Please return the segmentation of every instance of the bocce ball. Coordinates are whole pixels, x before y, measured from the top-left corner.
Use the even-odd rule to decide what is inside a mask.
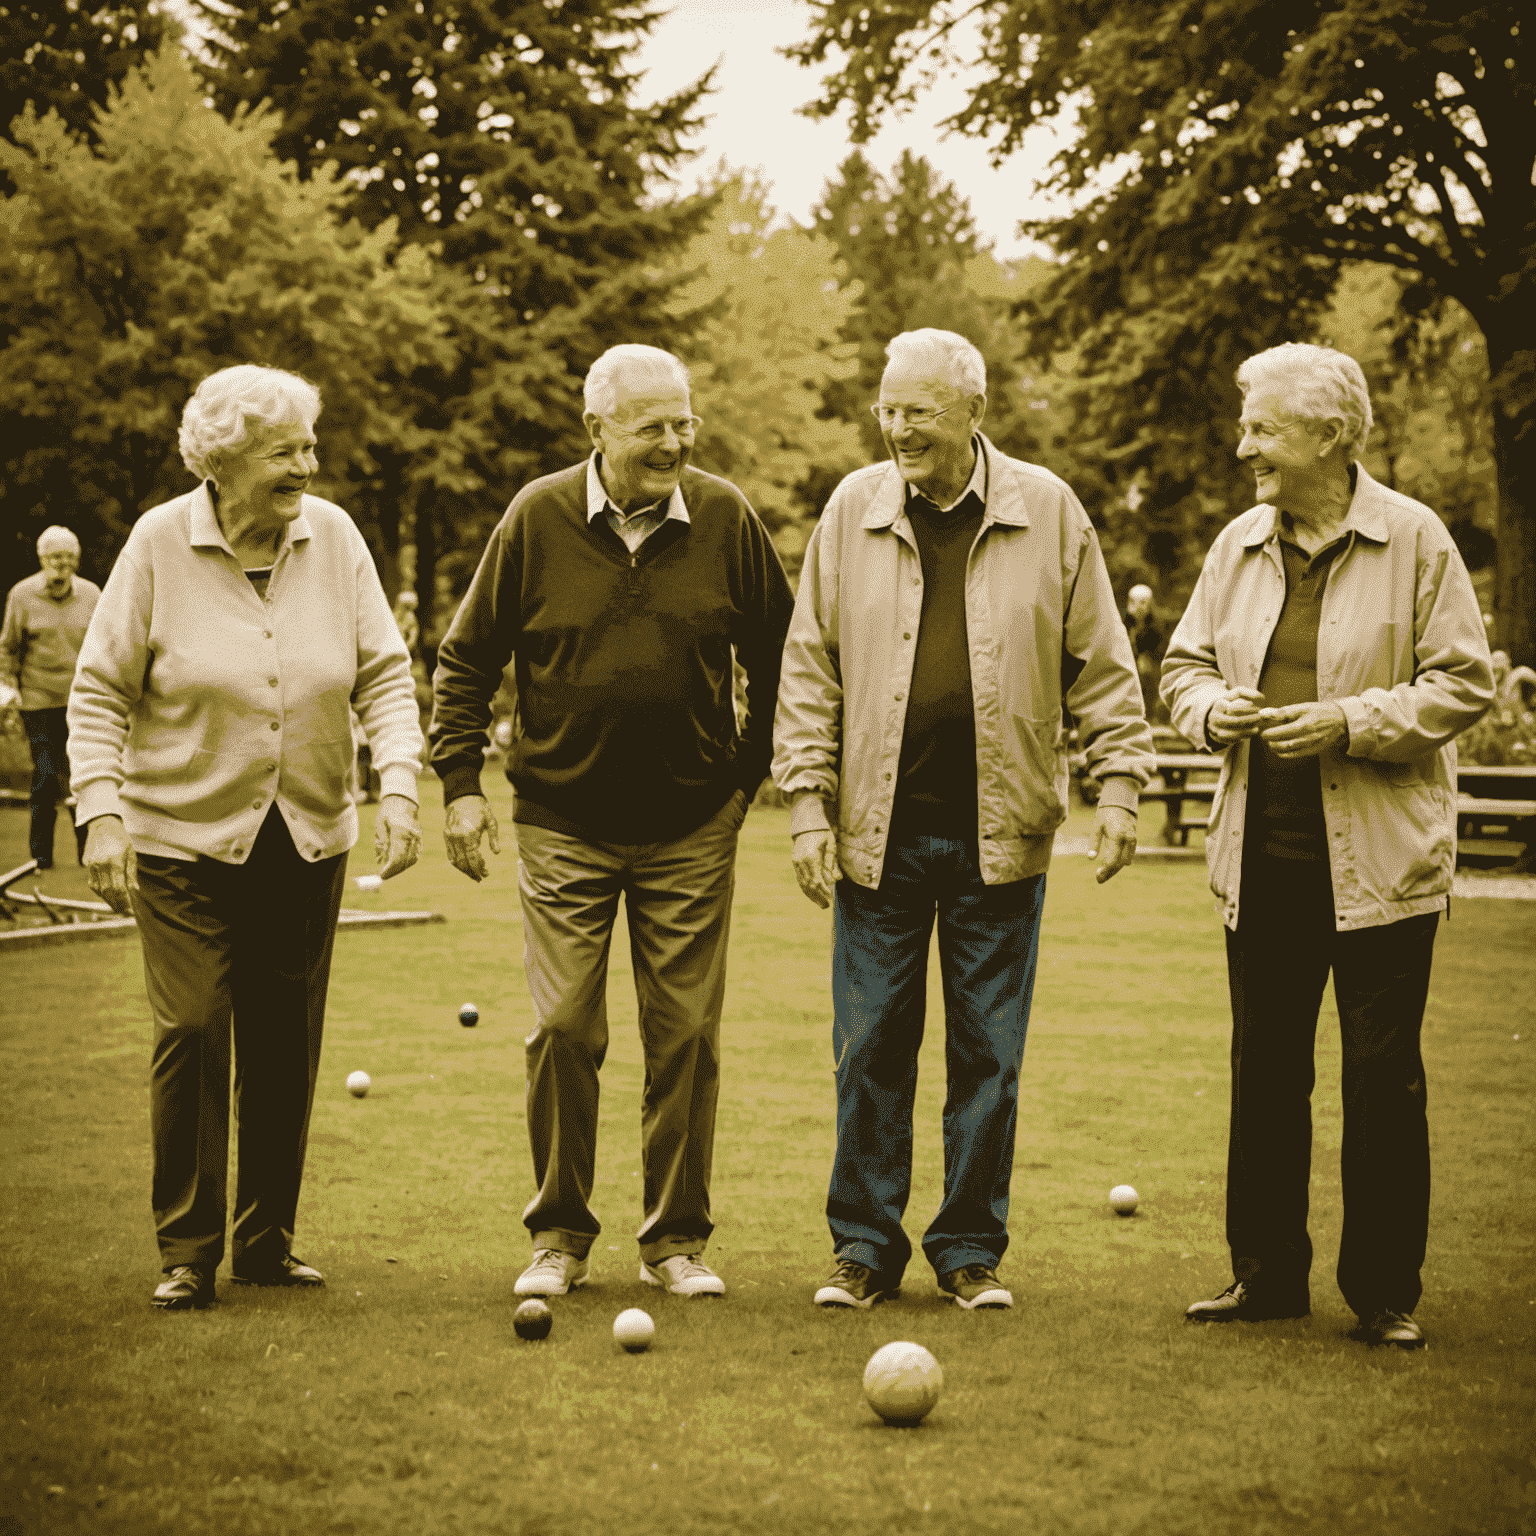
[[[1127,1183],[1113,1187],[1109,1194],[1109,1201],[1114,1211],[1122,1217],[1128,1217],[1134,1214],[1138,1205],[1137,1191]]]
[[[548,1337],[552,1329],[553,1317],[549,1306],[542,1299],[532,1298],[519,1305],[514,1315],[514,1328],[518,1337],[527,1340],[541,1340]]]
[[[632,1308],[621,1312],[615,1320],[613,1327],[614,1338],[627,1352],[636,1353],[646,1350],[654,1338],[655,1326],[649,1315],[642,1310]]]
[[[870,1406],[888,1424],[896,1426],[916,1426],[938,1402],[943,1386],[942,1369],[932,1354],[924,1347],[913,1342],[899,1341],[885,1345],[870,1358],[863,1375],[863,1389]]]
[[[478,1023],[479,1015],[479,1010],[473,1003],[467,1002],[461,1006],[458,1015],[459,1021],[462,1026],[468,1028],[473,1027]]]
[[[359,1098],[366,1096],[371,1086],[371,1079],[368,1073],[359,1070],[351,1073],[346,1079],[346,1087],[353,1096]]]

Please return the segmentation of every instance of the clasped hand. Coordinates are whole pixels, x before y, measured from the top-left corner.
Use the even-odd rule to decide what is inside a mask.
[[[1347,722],[1341,706],[1333,701],[1309,702],[1271,708],[1265,706],[1263,693],[1255,689],[1234,686],[1214,704],[1207,718],[1206,732],[1212,744],[1225,748],[1244,738],[1259,736],[1281,759],[1294,760],[1317,756],[1347,734]]]

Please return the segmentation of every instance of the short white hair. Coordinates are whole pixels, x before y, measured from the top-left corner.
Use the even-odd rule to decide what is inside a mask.
[[[1284,389],[1288,407],[1300,420],[1311,422],[1341,421],[1343,428],[1340,445],[1351,459],[1363,450],[1373,423],[1367,380],[1359,363],[1347,354],[1330,347],[1301,343],[1283,343],[1248,358],[1237,370],[1236,379],[1244,398],[1260,382],[1274,382]]]
[[[986,394],[986,365],[980,350],[964,337],[954,332],[929,327],[901,333],[891,339],[885,350],[889,362],[907,366],[938,365],[939,371],[966,396]]]
[[[66,550],[78,556],[81,550],[79,539],[71,529],[61,525],[52,525],[44,530],[38,538],[36,548],[40,560],[50,553]]]
[[[269,367],[246,364],[222,369],[204,379],[184,408],[179,437],[180,454],[188,469],[200,478],[207,478],[210,458],[219,451],[235,447],[246,441],[251,420],[270,427],[295,421],[311,430],[322,408],[318,388],[298,375]]]
[[[593,364],[584,381],[584,408],[587,413],[606,418],[614,415],[619,405],[619,381],[622,374],[645,374],[651,377],[665,376],[691,393],[691,373],[681,359],[659,348],[642,344],[619,344],[608,349]]]

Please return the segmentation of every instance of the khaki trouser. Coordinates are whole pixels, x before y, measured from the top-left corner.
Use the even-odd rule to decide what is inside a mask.
[[[638,845],[594,843],[525,823],[517,826],[525,967],[536,1020],[527,1047],[527,1117],[538,1191],[523,1216],[536,1248],[554,1248],[584,1258],[601,1229],[589,1206],[594,1177],[600,1070],[608,1044],[606,989],[609,948],[620,895],[625,896],[645,1064],[641,1141],[644,1218],[637,1234],[644,1262],[703,1250],[713,1229],[708,1194],[718,1087],[719,1037],[737,838],[745,813],[745,797],[739,793],[697,831],[669,843]]]

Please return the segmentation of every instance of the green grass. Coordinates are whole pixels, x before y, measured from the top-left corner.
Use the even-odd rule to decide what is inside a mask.
[[[1222,1217],[1228,1026],[1221,934],[1198,867],[1143,866],[1098,889],[1086,859],[1058,859],[1052,871],[1020,1121],[1005,1314],[963,1315],[944,1305],[917,1259],[901,1302],[867,1315],[821,1314],[808,1301],[830,1258],[822,1207],[833,1141],[827,920],[793,888],[783,812],[753,811],[744,834],[734,924],[710,1254],[731,1288],[723,1303],[682,1302],[637,1282],[639,1053],[625,943],[616,942],[595,1207],[605,1224],[588,1289],[558,1301],[552,1339],[526,1345],[511,1332],[512,1282],[529,1252],[519,1215],[530,1193],[520,1042],[529,1024],[510,846],[479,890],[447,867],[429,795],[427,863],[363,904],[436,908],[449,925],[340,937],[297,1249],[329,1274],[323,1293],[222,1290],[208,1313],[162,1316],[145,1305],[157,1268],[148,1200],[147,1019],[134,938],[4,958],[1,1321],[7,1342],[0,1536],[13,1532],[427,1533],[1056,1531],[1078,1533],[1515,1532],[1536,1530],[1536,1305],[1529,1206],[1536,1082],[1536,908],[1518,901],[1458,901],[1440,937],[1425,1033],[1436,1185],[1421,1319],[1432,1343],[1418,1356],[1376,1352],[1347,1337],[1353,1322],[1331,1280],[1340,1220],[1337,1026],[1329,1002],[1320,1034],[1313,1191],[1314,1315],[1308,1320],[1209,1331],[1184,1326],[1183,1306],[1227,1283]],[[945,1397],[919,1430],[885,1429],[861,1401],[860,1374],[870,1352],[896,1337],[925,1343],[945,1366]],[[935,976],[923,1061],[911,1232],[918,1235],[939,1201],[942,1040]],[[656,1347],[631,1358],[611,1343],[612,1316],[635,1304],[657,1318]],[[25,814],[0,812],[0,868],[24,858]],[[1142,1193],[1136,1218],[1117,1220],[1104,1197],[1121,1180]],[[51,891],[75,893],[62,830]],[[373,1074],[374,1092],[357,1102],[341,1086],[357,1066]],[[483,1010],[478,1030],[455,1022],[466,998]]]

